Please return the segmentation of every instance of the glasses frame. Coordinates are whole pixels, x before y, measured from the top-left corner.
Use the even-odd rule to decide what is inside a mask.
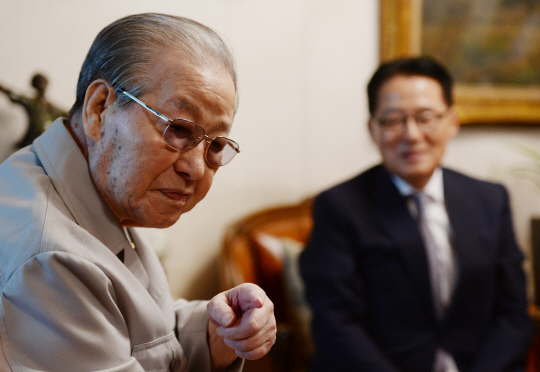
[[[431,133],[437,128],[444,117],[448,115],[452,109],[451,107],[442,112],[437,112],[430,109],[426,110],[421,110],[412,114],[408,114],[404,113],[399,127],[395,127],[395,129],[391,129],[383,124],[383,118],[372,118],[379,126],[381,130],[386,131],[391,134],[397,136],[401,135],[405,132],[409,119],[413,119],[414,122],[417,127],[422,133],[427,134]],[[431,125],[427,126],[419,124],[419,121],[417,117],[421,113],[427,111],[433,113],[433,122]]]
[[[204,156],[206,162],[214,166],[219,167],[228,164],[240,151],[238,143],[233,140],[223,136],[211,137],[205,134],[205,129],[199,125],[189,120],[181,118],[171,119],[159,112],[125,90],[119,88],[119,91],[161,119],[167,122],[168,124],[162,134],[165,144],[176,151],[183,152],[188,151],[198,146],[202,141],[206,142]],[[201,137],[197,137],[197,141],[190,147],[186,149],[180,150],[169,144],[165,137],[165,134],[173,122],[179,120],[184,121],[192,124],[201,130],[203,135]],[[229,161],[223,164],[215,164],[208,160],[208,153],[211,142],[219,138],[225,139],[235,145],[230,147],[236,152]]]

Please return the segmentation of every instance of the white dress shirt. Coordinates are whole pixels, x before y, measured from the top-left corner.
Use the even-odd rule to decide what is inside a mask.
[[[452,245],[452,232],[445,204],[442,169],[437,168],[428,183],[423,190],[417,190],[405,181],[394,174],[392,179],[401,194],[405,196],[418,195],[421,200],[423,216],[430,235],[430,239],[424,238],[432,284],[432,290],[434,294],[434,306],[439,319],[443,316],[450,303],[456,281],[457,271],[455,252]],[[438,348],[435,359],[433,372],[458,372],[454,359],[444,349]],[[413,199],[409,197],[408,202],[409,209],[415,218],[419,217],[419,212]]]

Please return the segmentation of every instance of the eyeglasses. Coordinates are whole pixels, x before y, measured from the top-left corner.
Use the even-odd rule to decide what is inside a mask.
[[[167,145],[181,152],[187,151],[195,147],[203,140],[206,142],[205,160],[210,164],[214,166],[222,166],[228,164],[240,150],[238,144],[234,141],[225,137],[220,136],[212,138],[206,135],[204,128],[191,121],[184,119],[170,119],[157,111],[126,91],[120,89],[120,92],[124,94],[134,101],[142,106],[149,111],[163,120],[169,123],[163,133],[163,137]]]
[[[382,130],[391,135],[399,136],[404,133],[405,128],[410,118],[412,118],[420,131],[426,134],[432,133],[437,129],[442,118],[447,115],[450,110],[449,109],[442,113],[440,113],[427,109],[429,110],[423,110],[412,114],[408,114],[398,111],[392,112],[382,117],[374,120],[378,123]]]

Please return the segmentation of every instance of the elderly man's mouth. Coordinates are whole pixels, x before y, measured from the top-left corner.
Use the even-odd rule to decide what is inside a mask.
[[[189,196],[189,195],[186,194],[181,192],[170,190],[160,190],[162,194],[166,196],[168,198],[173,200],[182,202],[186,202]]]

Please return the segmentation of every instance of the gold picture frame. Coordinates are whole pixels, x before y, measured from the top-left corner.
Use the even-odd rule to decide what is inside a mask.
[[[527,125],[540,124],[540,86],[536,85],[526,86],[510,86],[462,83],[456,80],[455,89],[455,103],[462,124],[482,124]],[[399,57],[420,55],[422,51],[422,12],[423,4],[422,0],[380,0],[380,58],[382,62]]]

